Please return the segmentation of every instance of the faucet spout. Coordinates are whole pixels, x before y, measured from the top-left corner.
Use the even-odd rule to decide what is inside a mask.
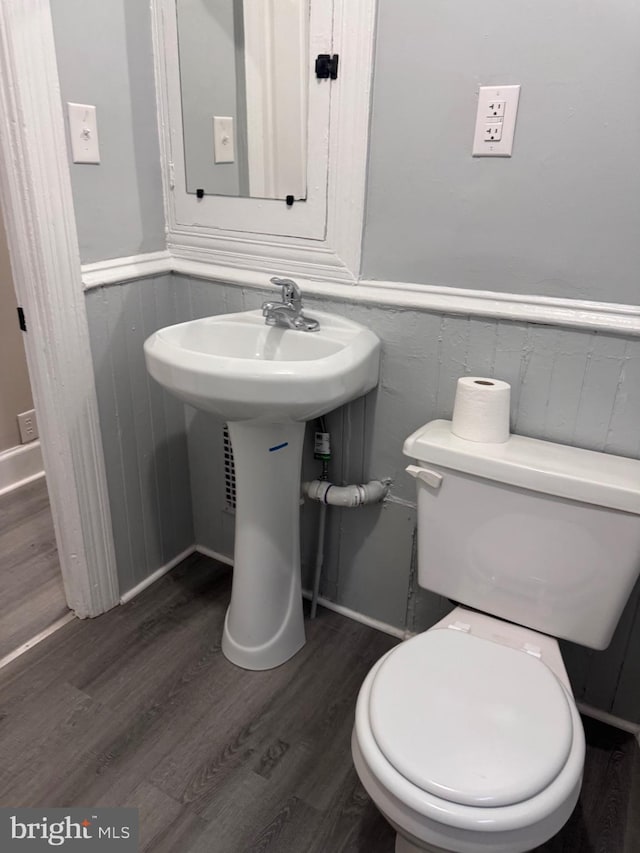
[[[294,281],[287,278],[273,277],[269,280],[275,285],[282,288],[282,302],[276,302],[269,301],[262,304],[262,311],[266,324],[302,331],[316,331],[321,327],[318,321],[305,315],[302,309],[302,297],[300,289]]]
[[[302,302],[301,292],[299,287],[293,280],[288,278],[272,277],[269,281],[274,285],[282,288],[282,300],[287,303],[298,304],[301,306]]]

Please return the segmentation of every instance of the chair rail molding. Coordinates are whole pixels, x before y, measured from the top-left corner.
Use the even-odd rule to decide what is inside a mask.
[[[85,291],[93,287],[125,282],[141,278],[148,278],[172,272],[172,259],[168,250],[138,255],[122,257],[94,262],[82,265],[82,281]]]
[[[26,314],[27,332],[24,339],[40,429],[42,446],[67,603],[79,617],[96,616],[118,603],[119,594],[109,505],[82,281],[49,0],[1,0],[0,9],[0,188],[16,292]]]
[[[608,332],[633,337],[640,336],[640,306],[575,299],[506,293],[412,283],[344,278],[318,263],[311,274],[307,268],[296,273],[305,279],[304,294],[321,298],[401,309],[487,318]],[[294,255],[288,262],[279,256],[272,259],[267,266],[253,266],[246,256],[238,255],[235,263],[220,263],[220,254],[194,247],[188,252],[183,245],[179,254],[161,252],[94,263],[82,267],[84,289],[172,273],[247,288],[270,290],[269,278],[275,273],[292,273],[296,268]]]

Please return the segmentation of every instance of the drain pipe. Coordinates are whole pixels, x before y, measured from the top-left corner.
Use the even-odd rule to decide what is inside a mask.
[[[344,507],[354,507],[381,502],[387,494],[391,481],[373,480],[366,484],[359,485],[337,486],[328,481],[328,461],[330,457],[330,439],[322,418],[320,424],[321,432],[316,434],[316,444],[315,457],[322,460],[323,468],[321,478],[303,484],[303,494],[309,498],[320,502],[318,533],[310,616],[311,620],[316,617],[320,582],[324,558],[324,547],[327,507],[330,505]]]
[[[315,480],[303,485],[303,492],[308,498],[320,501],[320,509],[318,529],[318,541],[315,564],[315,569],[311,605],[310,618],[314,619],[316,615],[321,574],[324,557],[324,544],[327,506],[356,507],[381,502],[389,490],[389,482],[374,480],[362,485],[350,485],[342,487],[336,486],[327,480]]]
[[[378,480],[373,480],[366,484],[359,485],[337,486],[325,480],[315,480],[303,485],[304,494],[311,499],[319,501],[323,505],[328,505],[344,507],[354,507],[381,502],[388,492],[389,484]]]

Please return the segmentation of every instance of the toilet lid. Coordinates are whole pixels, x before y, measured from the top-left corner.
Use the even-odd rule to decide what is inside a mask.
[[[522,651],[452,629],[437,629],[422,634],[398,646],[382,663],[372,685],[369,708],[371,729],[380,751],[397,771],[420,789],[451,802],[476,806],[504,806],[530,799],[548,786],[565,765],[571,748],[574,727],[566,694],[558,679],[542,661]]]

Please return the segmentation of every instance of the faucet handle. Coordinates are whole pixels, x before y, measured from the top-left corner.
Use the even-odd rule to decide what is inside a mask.
[[[301,292],[297,284],[293,280],[288,278],[273,277],[269,280],[274,285],[282,288],[282,301],[299,305],[301,304]]]

